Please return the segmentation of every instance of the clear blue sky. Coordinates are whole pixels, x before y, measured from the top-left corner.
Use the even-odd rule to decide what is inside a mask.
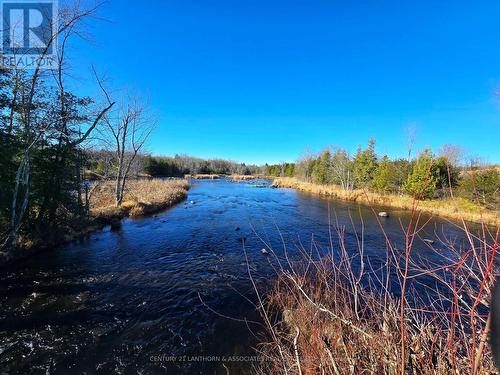
[[[154,154],[170,155],[184,153],[202,157],[222,157],[240,161],[257,163],[295,160],[307,148],[318,151],[326,145],[339,145],[353,151],[371,136],[377,139],[377,151],[392,156],[404,155],[406,151],[404,128],[412,122],[418,127],[417,148],[431,147],[436,151],[444,143],[458,144],[489,162],[500,163],[500,98],[495,98],[495,88],[500,86],[500,1],[455,1],[451,2],[415,1],[411,5],[405,1],[224,1],[186,0],[140,1],[110,0],[98,14],[108,21],[94,21],[88,29],[94,42],[74,45],[75,66],[87,67],[94,63],[98,71],[109,76],[114,87],[133,86],[150,95],[152,108],[159,114],[160,122],[148,148]],[[80,92],[91,93],[92,89],[82,77]]]

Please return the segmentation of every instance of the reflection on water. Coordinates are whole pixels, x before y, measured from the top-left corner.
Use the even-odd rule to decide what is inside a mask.
[[[213,312],[233,317],[259,320],[251,302],[254,298],[248,278],[242,242],[248,253],[251,268],[261,286],[269,285],[272,273],[268,257],[261,254],[262,240],[277,250],[282,247],[281,234],[292,257],[299,243],[307,244],[313,236],[320,248],[327,249],[329,216],[346,227],[346,242],[353,246],[356,241],[350,217],[359,230],[363,217],[366,254],[375,262],[386,258],[385,242],[374,216],[367,208],[287,190],[257,188],[251,183],[233,183],[222,181],[195,181],[186,202],[158,215],[125,222],[121,231],[113,232],[106,230],[92,234],[89,238],[62,248],[40,254],[21,264],[2,270],[0,289],[0,372],[25,373],[166,373],[226,373],[220,362],[184,363],[158,359],[173,356],[209,356],[252,355],[255,340],[249,328],[258,331],[258,327],[227,319]],[[398,218],[405,220],[405,213],[391,210],[391,217],[382,220],[387,232],[396,243],[401,243],[402,239]],[[429,224],[423,237],[433,238],[435,232],[443,232],[461,242],[460,231],[437,219]],[[426,254],[427,247],[423,242],[416,245],[416,250]],[[227,367],[239,368],[239,364],[233,363]]]

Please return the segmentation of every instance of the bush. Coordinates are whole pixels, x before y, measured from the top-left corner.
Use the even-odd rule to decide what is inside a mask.
[[[487,169],[483,170],[466,172],[462,178],[458,190],[460,195],[465,198],[482,205],[491,209],[500,209],[500,200],[499,196],[500,184],[500,178],[498,170],[494,169]]]
[[[261,313],[268,337],[258,348],[265,359],[254,372],[261,374],[404,374],[496,374],[491,349],[486,343],[490,331],[488,315],[490,294],[499,271],[498,265],[491,262],[496,251],[494,234],[488,234],[487,230],[469,233],[466,225],[462,228],[469,239],[467,246],[476,250],[464,253],[464,249],[445,237],[437,248],[429,246],[427,259],[417,250],[418,234],[425,225],[416,221],[403,227],[406,246],[395,249],[388,240],[387,256],[366,255],[361,241],[347,243],[344,226],[334,226],[329,243],[339,244],[333,248],[323,249],[314,243],[315,251],[311,251],[307,246],[297,245],[300,253],[294,260],[271,249],[277,277],[273,289],[262,294],[254,283],[259,302],[256,306]],[[248,272],[252,279],[250,266]]]

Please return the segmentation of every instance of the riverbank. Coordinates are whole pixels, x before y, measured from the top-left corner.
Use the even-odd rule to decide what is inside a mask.
[[[255,180],[259,178],[258,176],[254,175],[238,175],[234,174],[228,176],[228,179],[234,181],[246,181]]]
[[[172,180],[150,179],[147,180],[132,180],[127,183],[127,187],[124,196],[123,203],[118,207],[115,206],[114,199],[114,182],[110,181],[99,183],[93,188],[90,194],[90,208],[91,216],[98,221],[113,219],[121,219],[128,216],[135,217],[141,216],[157,212],[165,209],[185,199],[189,188],[189,183],[185,180]]]
[[[0,266],[31,256],[35,252],[46,250],[84,237],[109,225],[116,228],[120,226],[121,220],[127,217],[139,217],[155,213],[166,209],[186,199],[190,186],[187,180],[181,179],[169,180],[153,179],[128,180],[123,202],[118,208],[115,204],[114,181],[99,181],[94,183],[89,192],[89,216],[85,219],[79,218],[67,221],[64,227],[59,229],[56,233],[49,233],[42,239],[35,239],[21,236],[16,247],[7,252],[0,252]]]
[[[324,373],[342,375],[367,373],[376,374],[491,374],[496,372],[490,345],[485,345],[490,331],[488,315],[489,299],[498,267],[491,264],[495,251],[495,239],[484,232],[479,234],[474,253],[468,255],[477,268],[470,268],[466,262],[456,263],[463,255],[462,248],[449,243],[441,243],[447,250],[433,249],[431,260],[417,254],[412,248],[418,238],[418,230],[412,233],[402,257],[387,256],[385,268],[394,271],[387,276],[371,267],[364,267],[364,250],[362,239],[357,245],[345,240],[343,228],[336,226],[331,235],[331,242],[338,243],[327,256],[315,255],[306,245],[300,249],[303,256],[282,267],[274,251],[270,257],[275,263],[276,279],[270,291],[254,289],[264,303],[258,308],[266,325],[266,336],[257,347],[260,355],[268,360],[262,362],[254,373],[291,374],[309,374]],[[422,276],[434,280],[422,294],[408,286],[414,281],[418,285]],[[459,297],[453,304],[437,303],[432,301],[449,301],[449,295],[458,296],[462,291],[467,291],[468,301]],[[436,263],[447,269],[453,269],[453,277],[443,277]],[[464,234],[472,236],[464,225]],[[398,278],[392,276],[397,272],[402,275]],[[401,228],[410,234],[411,228]],[[457,320],[456,316],[471,317]]]
[[[295,178],[285,177],[278,177],[273,180],[272,186],[280,188],[290,188],[305,192],[332,197],[338,199],[370,205],[377,205],[390,207],[407,210],[411,210],[415,208],[420,211],[457,220],[463,220],[494,225],[500,225],[500,217],[499,212],[487,210],[480,206],[462,198],[421,201],[417,201],[410,196],[389,194],[379,194],[371,191],[359,189],[355,190],[345,190],[336,185],[320,185],[302,181]]]
[[[183,177],[186,179],[197,179],[195,180],[202,179],[220,179],[221,177],[221,175],[217,174],[187,174]]]

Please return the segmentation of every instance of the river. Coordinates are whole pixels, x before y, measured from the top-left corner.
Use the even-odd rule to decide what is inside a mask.
[[[253,183],[235,183],[224,180],[194,181],[187,201],[159,214],[140,219],[126,219],[118,232],[106,228],[72,244],[38,254],[30,259],[2,270],[0,277],[0,373],[104,373],[222,373],[226,373],[220,361],[222,357],[237,356],[228,366],[234,373],[251,365],[246,356],[254,355],[252,348],[257,342],[251,331],[258,334],[259,327],[227,318],[259,320],[254,305],[255,295],[249,281],[243,243],[248,254],[250,268],[259,285],[264,288],[272,283],[273,272],[269,262],[270,256],[261,253],[266,244],[280,252],[284,241],[291,256],[296,255],[296,245],[301,243],[308,247],[313,236],[320,249],[328,248],[329,217],[347,227],[346,242],[353,246],[356,240],[351,222],[360,230],[363,217],[366,254],[374,259],[384,259],[386,250],[384,238],[373,213],[366,207],[305,194],[286,189],[259,188]],[[460,242],[463,238],[462,232],[443,220],[433,219],[422,234],[427,238],[434,238],[435,233],[444,233]],[[380,218],[388,234],[397,242],[402,240],[399,218],[407,220],[407,212],[390,209],[390,218]],[[415,249],[425,254],[428,250],[425,242],[418,242]]]

